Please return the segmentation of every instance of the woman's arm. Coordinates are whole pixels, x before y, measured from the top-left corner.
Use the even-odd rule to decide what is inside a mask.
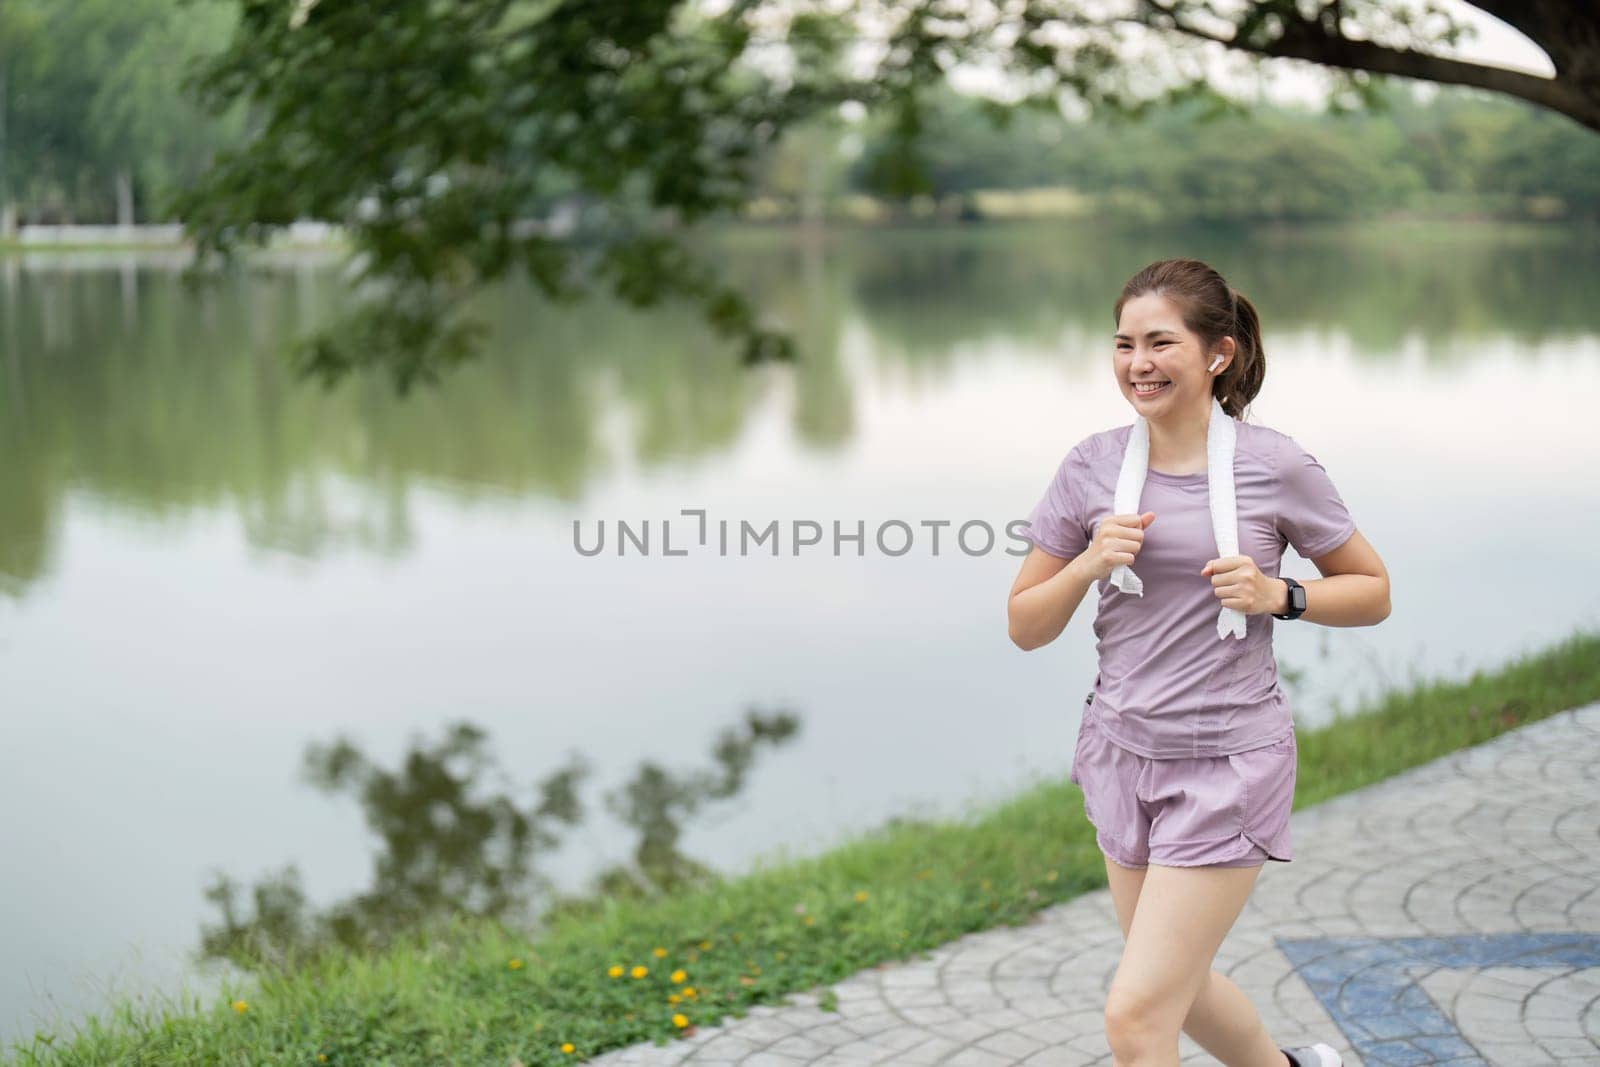
[[[1034,547],[1026,557],[1011,591],[1008,602],[1008,629],[1011,640],[1024,651],[1036,649],[1053,641],[1065,628],[1095,579],[1081,554],[1073,560],[1065,560]]]
[[[1146,528],[1156,519],[1153,512],[1110,515],[1097,524],[1092,538],[1085,549],[1070,560],[1049,553],[1035,546],[1025,559],[1008,600],[1009,636],[1025,652],[1049,643],[1063,631],[1091,584],[1110,575],[1117,565],[1133,565],[1141,549]]]
[[[1329,626],[1372,626],[1387,618],[1391,610],[1389,577],[1382,560],[1360,532],[1356,531],[1338,548],[1311,561],[1325,577],[1301,582],[1306,592],[1306,609],[1299,619]],[[1288,611],[1288,584],[1277,578],[1274,584],[1281,589],[1281,598],[1272,610],[1280,613]]]

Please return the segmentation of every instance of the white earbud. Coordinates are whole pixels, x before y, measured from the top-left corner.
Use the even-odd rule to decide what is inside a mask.
[[[1218,354],[1212,363],[1208,368],[1208,372],[1215,371],[1217,367],[1225,358],[1223,354]]]

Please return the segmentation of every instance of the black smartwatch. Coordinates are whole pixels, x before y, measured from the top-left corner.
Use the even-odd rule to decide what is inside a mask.
[[[1274,618],[1286,620],[1298,619],[1306,610],[1306,597],[1305,588],[1293,578],[1285,576],[1280,576],[1281,580],[1287,584],[1289,609],[1286,613],[1271,613]]]

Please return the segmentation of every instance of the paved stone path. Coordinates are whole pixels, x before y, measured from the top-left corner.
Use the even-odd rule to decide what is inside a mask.
[[[1323,1040],[1340,1050],[1348,1067],[1399,1065],[1600,1065],[1600,703],[1557,715],[1292,815],[1295,860],[1268,864],[1213,964],[1248,993],[1280,1046]],[[638,1045],[590,1061],[607,1065],[947,1064],[965,1067],[1110,1065],[1101,1009],[1123,945],[1109,892],[1103,889],[1044,910],[1031,925],[974,933],[933,950],[924,958],[868,970],[835,984],[838,1012],[818,1010],[816,991],[793,995],[786,1006],[763,1005],[665,1047]],[[1179,1040],[1183,1063],[1216,1063],[1186,1035]]]

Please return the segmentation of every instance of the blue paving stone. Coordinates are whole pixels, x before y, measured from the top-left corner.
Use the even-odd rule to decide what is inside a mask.
[[[1358,1032],[1376,1041],[1389,1039],[1410,1037],[1424,1031],[1426,1021],[1418,1018],[1413,1013],[1382,1013],[1378,1014],[1358,1016],[1350,1025]],[[1352,1033],[1346,1036],[1356,1037],[1357,1033]]]
[[[1411,1036],[1435,1036],[1456,1034],[1455,1024],[1447,1019],[1441,1027],[1440,1021],[1442,1017],[1435,1007],[1424,1010],[1411,1010],[1405,1013],[1412,1023]]]
[[[1399,997],[1399,1005],[1405,1010],[1411,1013],[1430,1011],[1433,1007],[1433,1003],[1426,991],[1420,984],[1413,983],[1406,986]]]
[[[1481,1064],[1485,1062],[1418,982],[1415,973],[1442,967],[1470,969],[1498,966],[1561,968],[1600,966],[1600,933],[1473,934],[1445,937],[1275,939],[1279,947],[1369,1067],[1395,1067],[1436,1062],[1441,1058]]]
[[[1386,1013],[1393,1010],[1399,988],[1387,981],[1369,979],[1345,986],[1338,999],[1341,1008],[1359,1018]]]
[[[1366,1049],[1361,1049],[1361,1054],[1368,1067],[1377,1067],[1377,1065],[1396,1065],[1396,1067],[1415,1067],[1415,1065],[1432,1065],[1435,1059],[1432,1053],[1404,1041],[1390,1041],[1375,1044]]]

